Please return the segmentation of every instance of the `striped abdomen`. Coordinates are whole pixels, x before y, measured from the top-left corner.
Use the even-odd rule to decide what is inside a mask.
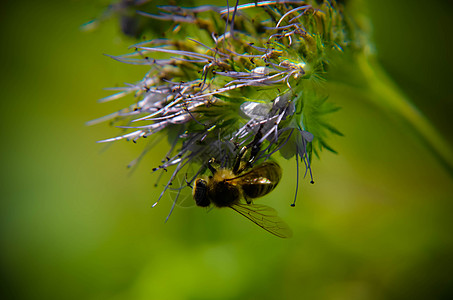
[[[279,182],[281,178],[281,169],[277,163],[271,162],[266,162],[257,166],[250,171],[244,174],[239,176],[235,181],[242,189],[245,198],[256,198],[261,197],[269,193],[276,187]]]

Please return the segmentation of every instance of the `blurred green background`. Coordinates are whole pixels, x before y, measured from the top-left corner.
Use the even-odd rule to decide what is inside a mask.
[[[133,41],[120,36],[118,24],[112,18],[94,32],[80,32],[80,25],[101,13],[102,5],[96,1],[19,1],[0,4],[1,60],[2,183],[0,256],[3,299],[451,299],[453,295],[453,180],[423,146],[377,108],[348,94],[334,93],[330,98],[343,108],[331,118],[346,137],[333,137],[330,143],[340,154],[325,153],[313,165],[316,184],[302,183],[297,207],[290,207],[295,187],[295,161],[280,161],[284,171],[283,180],[274,193],[261,201],[274,207],[293,229],[294,238],[286,240],[276,238],[230,210],[176,209],[168,223],[163,223],[172,203],[166,198],[155,208],[151,207],[162,187],[154,188],[155,177],[150,171],[163,155],[158,150],[144,159],[133,175],[125,168],[142,150],[144,144],[116,143],[106,151],[94,141],[116,135],[116,130],[104,124],[86,128],[85,122],[123,107],[124,103],[97,104],[95,100],[109,94],[101,89],[140,79],[146,69],[115,62],[102,54],[122,54]],[[450,1],[373,1],[368,2],[379,59],[395,80],[448,139],[452,141],[452,27],[453,6]]]

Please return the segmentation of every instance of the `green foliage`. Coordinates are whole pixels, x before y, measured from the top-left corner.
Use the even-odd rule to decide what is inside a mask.
[[[7,299],[280,299],[365,299],[376,300],[399,299],[451,299],[453,285],[452,178],[425,147],[413,137],[411,127],[402,125],[404,117],[381,107],[407,94],[438,128],[426,135],[431,138],[442,133],[452,140],[450,71],[453,67],[449,52],[451,38],[445,31],[453,22],[451,6],[444,1],[389,1],[366,1],[372,9],[365,15],[363,1],[349,1],[348,14],[354,6],[361,20],[371,18],[379,61],[396,81],[382,80],[382,75],[371,80],[364,74],[376,73],[382,66],[374,63],[363,73],[354,58],[338,65],[345,72],[349,66],[356,71],[334,78],[331,60],[320,97],[342,108],[325,120],[346,134],[344,138],[330,137],[328,142],[340,155],[322,152],[322,160],[313,160],[316,184],[302,187],[296,208],[287,205],[294,197],[296,173],[294,159],[279,161],[284,172],[282,180],[276,190],[262,202],[274,206],[293,229],[295,235],[289,240],[276,239],[232,211],[179,207],[168,222],[163,223],[173,202],[165,197],[156,209],[150,208],[170,175],[168,171],[155,186],[159,174],[151,174],[150,169],[159,164],[169,147],[183,132],[173,130],[131,143],[115,143],[107,150],[94,142],[117,130],[106,126],[83,127],[85,121],[134,103],[133,96],[97,106],[93,101],[106,95],[100,87],[135,81],[148,66],[130,66],[117,63],[101,55],[123,53],[134,41],[123,37],[117,19],[106,20],[95,33],[78,32],[79,24],[101,13],[102,8],[89,1],[25,1],[6,1],[2,7],[3,66],[2,89],[2,119],[4,129],[3,162],[0,259],[2,276],[2,298]],[[131,175],[125,166],[149,144],[157,143]],[[174,23],[142,18],[155,23],[148,31],[159,36],[163,28],[172,28]],[[262,103],[284,94],[282,89],[269,94]],[[164,5],[169,1],[152,1],[150,6],[157,12],[156,3]],[[383,82],[370,91],[365,83]],[[247,101],[238,96],[226,101]]]

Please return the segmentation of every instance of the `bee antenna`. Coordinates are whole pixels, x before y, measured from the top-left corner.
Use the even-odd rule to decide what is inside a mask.
[[[299,167],[298,154],[296,151],[296,188],[294,202],[289,206],[294,207],[295,207],[295,203],[297,199],[298,190],[299,182]]]

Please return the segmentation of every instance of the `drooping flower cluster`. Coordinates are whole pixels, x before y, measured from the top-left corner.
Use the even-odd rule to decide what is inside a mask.
[[[159,14],[139,12],[143,16],[160,21],[165,37],[138,43],[132,46],[133,52],[125,55],[110,57],[125,63],[149,66],[149,70],[141,81],[119,89],[118,93],[99,100],[104,102],[118,99],[129,94],[135,95],[135,102],[126,108],[90,123],[112,120],[126,131],[121,135],[100,142],[110,142],[124,139],[134,141],[151,136],[164,133],[169,137],[170,148],[163,161],[154,171],[172,169],[172,174],[157,202],[168,189],[179,190],[191,184],[195,178],[206,171],[208,162],[212,157],[223,167],[230,167],[241,149],[246,149],[251,164],[267,160],[277,153],[288,159],[295,156],[297,163],[301,160],[310,176],[312,153],[316,154],[323,148],[331,149],[325,142],[326,132],[340,133],[324,121],[324,115],[337,109],[327,102],[322,87],[323,78],[331,56],[347,47],[351,40],[351,34],[339,5],[330,1],[319,4],[313,1],[263,1],[229,7],[207,5],[190,8],[175,6],[161,6]],[[175,186],[175,178],[189,166],[196,166],[196,171],[179,186]]]

